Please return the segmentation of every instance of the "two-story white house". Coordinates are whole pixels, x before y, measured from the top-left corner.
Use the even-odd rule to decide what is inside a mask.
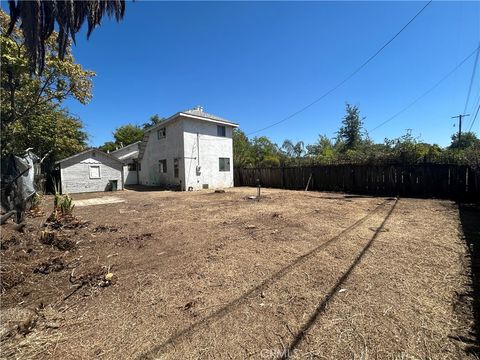
[[[147,130],[139,147],[138,161],[140,165],[139,176],[139,183],[143,185],[172,187],[184,190],[213,189],[233,187],[233,143],[232,136],[233,130],[238,124],[214,115],[204,112],[201,106],[190,110],[179,112]]]

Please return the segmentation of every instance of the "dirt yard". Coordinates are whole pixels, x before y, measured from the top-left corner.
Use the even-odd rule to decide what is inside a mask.
[[[480,213],[477,208],[461,209],[452,201],[360,197],[339,194],[266,189],[260,202],[247,198],[256,192],[251,188],[234,188],[223,193],[199,192],[124,191],[113,194],[116,200],[82,202],[75,210],[76,221],[53,228],[55,238],[40,241],[42,226],[52,209],[52,197],[45,197],[42,214],[29,218],[24,233],[15,232],[11,223],[1,227],[1,357],[12,359],[278,359],[480,359],[477,338],[475,284],[471,282],[470,265],[480,228]],[[110,194],[77,194],[75,201],[111,196]],[[469,242],[464,237],[465,221],[469,228]]]

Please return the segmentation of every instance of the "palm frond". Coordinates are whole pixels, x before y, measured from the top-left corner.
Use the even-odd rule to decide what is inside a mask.
[[[20,28],[25,38],[25,45],[29,55],[32,71],[42,72],[45,64],[45,42],[52,35],[57,22],[59,31],[58,38],[58,55],[62,60],[65,55],[70,37],[75,43],[75,36],[80,30],[86,19],[88,23],[87,39],[96,26],[100,25],[103,16],[114,17],[118,22],[123,18],[125,11],[125,0],[91,0],[87,1],[59,0],[55,1],[47,0],[35,0],[31,1],[9,0],[10,18],[10,23],[7,35],[11,34],[17,21],[21,20]]]

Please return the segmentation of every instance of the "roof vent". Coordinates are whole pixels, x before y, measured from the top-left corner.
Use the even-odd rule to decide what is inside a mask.
[[[203,112],[204,108],[202,107],[204,106],[198,105],[193,109],[195,110]]]

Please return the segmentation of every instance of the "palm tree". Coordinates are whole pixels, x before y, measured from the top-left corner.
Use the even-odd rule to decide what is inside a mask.
[[[118,22],[123,18],[125,10],[125,0],[93,0],[85,1],[63,0],[52,1],[48,0],[35,0],[31,1],[9,0],[10,18],[10,23],[7,36],[11,34],[17,21],[21,20],[20,28],[24,36],[26,46],[29,56],[32,71],[38,70],[42,74],[45,61],[45,43],[54,30],[55,24],[58,24],[59,31],[58,42],[58,56],[63,60],[70,36],[75,43],[75,34],[79,32],[86,19],[88,23],[87,39],[96,26],[100,24],[103,16],[114,17]]]

